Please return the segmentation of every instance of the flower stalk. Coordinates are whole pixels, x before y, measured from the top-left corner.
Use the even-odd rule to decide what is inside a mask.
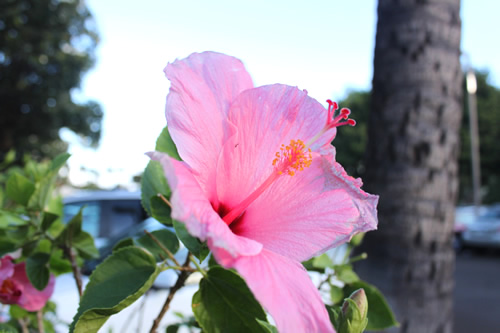
[[[185,282],[189,276],[192,272],[188,270],[181,270],[181,271],[174,286],[170,290],[166,300],[161,309],[158,315],[153,322],[153,324],[150,330],[150,333],[156,333],[160,323],[163,317],[168,310],[171,302],[176,292],[184,286]],[[188,268],[191,260],[191,253],[188,253],[185,262],[181,267]]]

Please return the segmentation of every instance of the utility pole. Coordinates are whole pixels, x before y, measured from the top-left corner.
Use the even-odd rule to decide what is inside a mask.
[[[474,213],[476,217],[478,216],[481,203],[480,186],[481,188],[480,164],[479,141],[478,127],[477,106],[476,94],[477,88],[477,81],[473,69],[469,68],[466,75],[466,84],[468,95],[469,123],[470,127],[471,147],[471,160],[473,187]]]

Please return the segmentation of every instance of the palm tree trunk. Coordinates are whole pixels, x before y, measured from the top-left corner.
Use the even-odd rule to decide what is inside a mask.
[[[379,231],[368,234],[364,245],[369,257],[358,269],[361,275],[381,288],[396,312],[400,332],[452,332],[453,306],[452,302],[454,261],[452,246],[454,210],[458,187],[457,166],[462,100],[461,93],[462,73],[459,60],[461,25],[460,16],[460,0],[378,0],[378,18],[374,64],[373,89],[366,160],[365,189],[380,196],[379,211]]]

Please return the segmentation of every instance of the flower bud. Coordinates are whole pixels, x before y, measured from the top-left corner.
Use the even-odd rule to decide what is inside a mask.
[[[339,333],[360,333],[364,331],[368,322],[367,316],[368,308],[368,303],[364,289],[361,288],[355,291],[351,294],[349,298],[345,299],[342,306],[339,327]]]

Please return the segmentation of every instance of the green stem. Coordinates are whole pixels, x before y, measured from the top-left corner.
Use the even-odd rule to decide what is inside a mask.
[[[359,255],[351,258],[350,259],[348,262],[350,264],[358,261],[363,260],[367,258],[367,254],[368,253],[364,252]]]
[[[162,267],[162,270],[173,269],[181,271],[196,272],[197,270],[190,267],[176,266],[167,266],[169,265]]]
[[[83,286],[81,277],[81,273],[77,263],[75,255],[71,247],[65,246],[64,246],[63,250],[68,260],[70,261],[73,275],[76,283],[80,299],[82,297],[83,291]]]
[[[205,270],[197,263],[195,258],[192,257],[194,256],[190,256],[190,259],[196,267],[199,272],[205,277],[207,277],[207,274]]]
[[[42,310],[38,310],[40,311],[37,311],[37,319],[38,329],[39,333],[45,333],[43,322],[43,314]]]
[[[23,319],[20,318],[19,317],[18,322],[21,327],[23,333],[29,333],[29,331],[27,322]]]
[[[164,246],[153,234],[146,230],[143,231],[162,249],[175,264],[177,266],[181,266],[181,265],[176,259],[169,249]]]
[[[166,300],[156,319],[153,322],[153,324],[150,330],[150,333],[156,333],[159,326],[161,320],[169,308],[169,306],[175,294],[179,289],[183,287],[186,280],[189,276],[191,272],[184,270],[180,272],[180,273],[174,286],[170,290]],[[182,266],[183,267],[188,267],[191,259],[191,253],[188,253],[186,260]]]

